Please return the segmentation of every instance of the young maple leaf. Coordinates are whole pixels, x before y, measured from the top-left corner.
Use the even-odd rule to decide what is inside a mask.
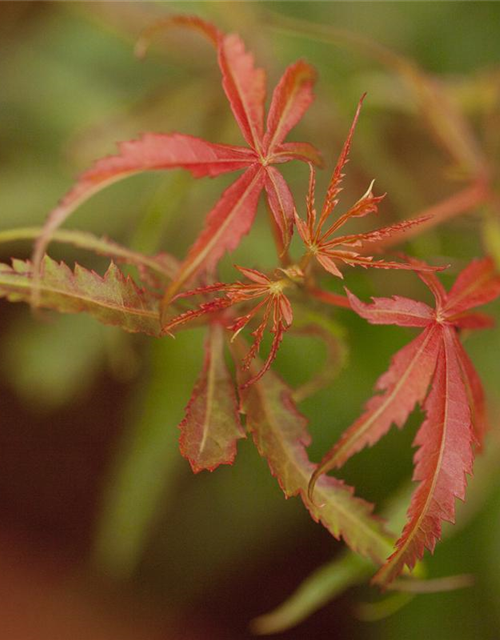
[[[205,345],[205,358],[201,373],[197,381],[186,409],[185,417],[179,426],[181,433],[179,444],[182,455],[189,460],[191,467],[195,473],[205,470],[212,471],[221,464],[232,464],[236,455],[237,440],[246,437],[239,417],[238,406],[233,380],[224,359],[224,342],[223,327],[215,321],[209,327]]]
[[[162,334],[158,316],[159,298],[146,289],[138,286],[131,277],[124,275],[112,261],[103,277],[77,264],[73,270],[63,263],[59,263],[45,255],[42,265],[42,276],[38,283],[41,307],[55,310],[62,313],[87,313],[104,324],[118,326],[126,331],[158,337]],[[13,260],[11,265],[0,263],[0,297],[4,297],[13,302],[30,302],[34,286],[34,267],[29,261]]]
[[[313,100],[314,69],[302,60],[288,67],[274,91],[264,131],[264,115],[266,80],[264,70],[255,67],[253,56],[247,52],[239,35],[221,33],[214,25],[192,16],[174,16],[161,24],[185,26],[202,32],[216,48],[223,86],[232,111],[248,147],[211,143],[199,138],[179,133],[165,134],[147,133],[137,140],[120,143],[118,154],[101,159],[85,172],[49,216],[36,245],[33,260],[35,268],[39,272],[41,260],[52,234],[80,204],[107,185],[139,172],[180,168],[188,170],[195,177],[213,176],[244,169],[244,173],[227,189],[207,216],[204,229],[192,246],[169,291],[165,303],[190,278],[201,268],[212,270],[225,252],[234,250],[252,226],[261,192],[265,190],[270,207],[281,235],[284,248],[288,245],[292,233],[294,214],[293,197],[281,173],[271,165],[284,163],[294,159],[321,164],[319,153],[309,143],[283,142],[289,131],[298,123]]]
[[[331,178],[322,210],[318,220],[314,202],[315,182],[315,169],[311,166],[308,196],[306,202],[307,218],[304,222],[295,211],[295,218],[298,231],[308,251],[303,266],[314,257],[323,268],[333,275],[343,279],[343,276],[338,266],[339,262],[351,266],[359,265],[366,268],[371,267],[386,269],[417,269],[432,270],[428,265],[412,266],[408,264],[381,260],[374,260],[372,256],[363,255],[359,252],[352,250],[352,247],[361,247],[364,243],[377,242],[382,239],[406,230],[427,220],[425,216],[401,222],[366,233],[362,233],[332,237],[334,233],[344,225],[351,218],[362,217],[378,211],[378,205],[385,196],[374,196],[372,191],[373,181],[367,191],[346,213],[342,215],[324,231],[323,228],[338,203],[338,196],[342,189],[341,184],[344,176],[342,172],[348,160],[353,135],[365,95],[359,101],[353,122]]]
[[[472,473],[473,443],[481,446],[487,427],[482,383],[459,339],[458,330],[463,329],[478,329],[491,326],[491,319],[483,314],[470,311],[474,307],[488,302],[500,295],[500,277],[495,271],[493,261],[488,258],[474,261],[459,274],[448,294],[434,273],[419,272],[419,276],[431,290],[436,302],[435,310],[421,302],[398,296],[391,298],[373,298],[373,304],[365,304],[346,289],[352,309],[373,324],[393,324],[424,329],[420,335],[394,355],[388,371],[377,380],[376,388],[384,393],[373,397],[367,404],[365,412],[343,435],[331,451],[326,454],[311,478],[309,492],[312,497],[316,481],[323,473],[340,466],[363,447],[374,445],[394,423],[401,428],[417,402],[423,406],[427,417],[414,439],[419,448],[415,455],[414,480],[420,482],[412,498],[408,513],[408,521],[392,555],[374,577],[374,583],[385,586],[397,577],[406,564],[411,570],[426,548],[432,552],[441,534],[442,520],[453,522],[455,515],[455,498],[465,498],[466,474]]]
[[[234,331],[234,337],[262,310],[262,320],[255,330],[251,334],[254,338],[254,343],[242,362],[243,369],[247,370],[258,353],[267,326],[271,324],[271,332],[274,336],[268,357],[259,372],[246,381],[244,387],[248,386],[259,380],[270,367],[276,356],[284,334],[292,324],[293,314],[290,302],[283,292],[284,288],[290,285],[291,281],[286,278],[272,280],[266,275],[256,270],[241,267],[237,267],[242,274],[247,277],[250,283],[235,282],[230,284],[222,283],[217,283],[178,294],[174,300],[200,294],[219,292],[223,293],[225,297],[220,297],[208,302],[200,304],[198,308],[187,311],[173,318],[163,326],[163,333],[169,333],[175,328],[185,323],[207,314],[215,314],[235,304],[262,298],[248,313],[233,320],[228,328]]]

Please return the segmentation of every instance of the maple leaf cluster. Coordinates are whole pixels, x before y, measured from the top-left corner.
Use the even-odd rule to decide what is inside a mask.
[[[488,328],[493,324],[490,317],[470,310],[500,296],[500,279],[490,258],[474,261],[460,273],[448,294],[434,273],[419,272],[420,277],[430,289],[436,301],[435,309],[422,302],[399,296],[373,299],[373,304],[365,304],[347,290],[348,296],[353,310],[372,324],[394,324],[399,326],[424,328],[420,335],[393,356],[390,368],[377,380],[376,389],[384,392],[370,399],[363,415],[346,430],[338,442],[320,463],[312,477],[308,492],[312,496],[317,478],[328,470],[339,467],[364,447],[375,443],[388,431],[392,424],[402,427],[416,404],[421,404],[427,416],[416,436],[414,444],[420,447],[415,456],[414,480],[420,483],[413,496],[408,512],[408,522],[396,544],[396,550],[374,576],[374,582],[385,586],[400,574],[405,565],[412,569],[427,547],[432,552],[441,534],[441,521],[455,522],[455,498],[465,499],[466,475],[472,473],[474,446],[482,447],[487,427],[484,393],[480,379],[459,338],[459,330]]]
[[[412,569],[427,548],[432,551],[441,533],[441,521],[455,519],[455,498],[463,499],[475,448],[481,447],[487,427],[484,394],[479,376],[460,342],[459,331],[491,326],[488,317],[470,310],[500,296],[500,279],[490,258],[475,261],[463,270],[447,294],[435,272],[440,269],[410,258],[397,262],[368,255],[366,245],[373,246],[428,220],[425,215],[367,232],[338,235],[337,231],[352,219],[376,213],[384,195],[374,196],[372,182],[363,196],[343,214],[334,218],[363,95],[327,188],[321,212],[315,209],[315,167],[322,164],[320,153],[309,143],[284,141],[312,103],[315,70],[302,60],[288,67],[273,92],[266,120],[265,115],[266,77],[237,35],[221,33],[214,25],[193,16],[174,16],[161,23],[160,28],[179,26],[200,31],[215,48],[225,94],[247,147],[222,144],[179,133],[146,133],[139,139],[121,143],[116,154],[97,161],[82,176],[49,216],[36,244],[32,261],[0,265],[0,296],[68,313],[87,312],[104,323],[158,337],[195,324],[207,325],[203,365],[181,424],[180,448],[195,473],[234,462],[237,441],[245,436],[245,426],[287,496],[299,495],[314,519],[380,567],[373,582],[386,587],[407,567]],[[423,332],[394,356],[388,371],[376,382],[379,393],[368,402],[365,411],[317,466],[309,460],[307,421],[296,408],[290,388],[270,369],[282,341],[294,323],[295,307],[305,306],[311,297],[351,309],[371,323],[423,328]],[[63,233],[57,229],[79,205],[105,186],[139,172],[185,168],[196,178],[243,171],[206,215],[204,227],[181,262],[164,254],[146,257],[89,234]],[[341,466],[355,453],[379,440],[395,424],[401,428],[417,402],[427,415],[416,437],[414,480],[419,483],[408,510],[408,521],[396,545],[369,503],[354,496],[354,490],[326,473]],[[342,278],[345,267],[414,270],[435,295],[436,307],[403,297],[375,298],[367,305],[346,289],[346,297],[319,289],[318,274]],[[262,192],[271,211],[280,265],[270,275],[249,267],[237,266],[245,281],[215,282],[216,266],[223,255],[234,250],[251,229]],[[113,261],[103,277],[77,266],[74,270],[49,258],[45,253],[50,239],[68,241],[138,267],[143,285],[124,275]],[[299,215],[289,186],[276,166],[296,159],[309,164],[310,173],[305,220]],[[296,226],[304,253],[294,262],[289,254],[289,244]],[[261,362],[259,354],[267,329],[272,337],[267,357]],[[227,347],[236,361],[237,385],[224,357]],[[242,336],[250,328],[251,347]],[[189,302],[194,298],[204,299],[196,306]]]

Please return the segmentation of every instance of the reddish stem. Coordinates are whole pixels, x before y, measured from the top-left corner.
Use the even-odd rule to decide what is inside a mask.
[[[485,202],[491,195],[487,183],[483,180],[479,180],[467,188],[438,203],[433,205],[411,217],[410,220],[425,216],[431,216],[429,219],[405,231],[398,232],[371,245],[371,249],[375,246],[376,250],[381,250],[396,244],[403,242],[428,230]]]
[[[341,295],[332,293],[321,289],[317,287],[311,287],[306,290],[311,296],[327,304],[339,307],[351,309],[349,302],[346,296]]]

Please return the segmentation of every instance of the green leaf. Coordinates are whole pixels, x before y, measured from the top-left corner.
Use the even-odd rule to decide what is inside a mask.
[[[39,286],[40,298],[40,306],[65,313],[87,312],[104,324],[115,325],[129,332],[140,332],[157,337],[160,332],[158,316],[158,301],[153,295],[138,287],[130,277],[124,275],[113,262],[103,277],[78,265],[72,271],[66,264],[57,262],[45,255],[42,265],[42,273]],[[4,297],[13,302],[30,302],[32,298],[33,282],[32,267],[30,261],[13,260],[12,267],[6,264],[0,264],[0,297]]]
[[[259,634],[270,634],[283,632],[298,624],[320,608],[350,587],[366,580],[373,573],[373,565],[367,560],[349,552],[344,552],[341,557],[321,567],[312,573],[285,602],[272,611],[253,620],[250,626],[253,632]]]
[[[221,464],[232,464],[236,455],[236,443],[238,439],[246,437],[240,421],[234,383],[224,359],[224,330],[221,324],[211,323],[205,345],[205,358],[202,371],[197,381],[189,403],[186,408],[186,416],[179,426],[181,430],[180,447],[182,455],[188,459],[194,472],[205,470],[212,471]]]

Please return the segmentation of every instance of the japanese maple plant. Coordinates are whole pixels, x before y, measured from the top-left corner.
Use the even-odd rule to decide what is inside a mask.
[[[350,220],[375,214],[384,196],[374,194],[373,182],[363,196],[342,214],[337,214],[344,172],[363,99],[358,104],[351,127],[332,174],[321,209],[315,206],[315,170],[323,164],[319,151],[308,142],[287,142],[287,136],[311,106],[316,71],[303,60],[288,66],[273,92],[265,118],[266,78],[237,34],[225,35],[213,25],[193,16],[176,16],[162,23],[160,27],[177,26],[199,30],[215,48],[227,99],[246,146],[213,143],[191,135],[147,133],[137,140],[120,143],[117,154],[98,160],[81,177],[50,215],[38,239],[32,260],[0,265],[0,296],[65,313],[87,312],[103,323],[165,339],[186,327],[206,326],[204,362],[180,427],[180,450],[196,473],[234,462],[237,441],[249,432],[286,496],[300,496],[313,519],[322,523],[336,539],[342,538],[351,549],[375,563],[373,582],[386,589],[403,571],[406,575],[441,536],[442,522],[455,520],[455,498],[464,499],[475,451],[481,448],[487,431],[485,401],[481,381],[460,340],[460,332],[490,327],[489,317],[472,310],[500,295],[500,278],[490,257],[476,259],[461,272],[448,293],[436,272],[443,269],[403,255],[392,261],[380,254],[384,245],[429,226],[429,216],[418,216],[392,225],[357,233],[344,233],[343,228]],[[335,307],[347,308],[373,324],[391,324],[422,329],[421,333],[393,356],[390,366],[375,385],[379,392],[318,465],[309,460],[307,449],[310,442],[306,419],[297,409],[291,388],[272,370],[273,361],[296,317],[311,299],[328,314]],[[241,171],[206,216],[203,229],[184,257],[142,255],[107,239],[57,230],[76,208],[103,187],[139,172],[174,169],[185,169],[197,178]],[[417,403],[426,415],[416,437],[414,481],[418,483],[408,508],[407,523],[399,537],[391,535],[371,504],[354,495],[354,489],[327,473],[342,466],[352,455],[377,442],[394,424],[401,428]],[[406,270],[409,278],[420,277],[435,296],[435,309],[423,302],[400,296],[374,298],[372,303],[363,302],[352,292],[338,288],[338,294],[320,286],[330,277],[339,285],[345,269],[353,267]],[[269,231],[276,245],[276,268],[270,272],[259,271],[254,265],[238,265],[239,280],[221,283],[216,267],[224,254],[232,252],[252,229],[261,193],[265,197],[270,212]],[[109,256],[112,260],[104,275],[53,261],[46,253],[50,239],[65,240]],[[305,163],[310,178],[306,203],[296,202],[278,166],[296,160]],[[137,267],[138,279],[125,275],[116,263],[127,263]],[[294,258],[290,244],[295,229],[302,251]],[[224,355],[228,349],[235,361],[236,381]],[[269,345],[262,360],[258,357],[263,343]],[[311,324],[311,336],[321,330]]]

